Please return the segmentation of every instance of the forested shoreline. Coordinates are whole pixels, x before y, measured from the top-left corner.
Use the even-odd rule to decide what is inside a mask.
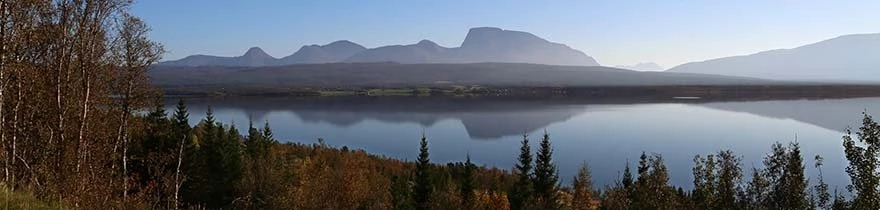
[[[661,154],[642,153],[632,167],[628,163],[621,166],[622,175],[613,185],[593,186],[588,164],[582,166],[570,185],[562,185],[554,161],[550,133],[537,137],[523,136],[517,163],[508,170],[474,165],[466,155],[461,162],[441,164],[430,162],[429,140],[422,136],[418,159],[411,162],[370,154],[365,151],[330,147],[320,141],[314,144],[281,143],[274,139],[268,121],[259,129],[250,122],[244,134],[233,125],[225,125],[216,121],[211,110],[191,128],[184,100],[180,100],[175,110],[169,113],[159,104],[152,111],[136,118],[145,121],[143,136],[134,137],[131,156],[132,171],[127,173],[138,181],[128,192],[139,200],[128,205],[141,208],[178,208],[335,209],[872,209],[880,204],[873,199],[878,189],[872,180],[880,180],[873,166],[880,162],[877,149],[880,127],[867,113],[854,139],[848,130],[841,143],[850,163],[846,171],[854,182],[845,188],[832,188],[824,182],[822,175],[822,157],[805,158],[797,142],[771,144],[759,167],[745,168],[736,152],[726,150],[693,157],[693,186],[674,186],[669,183],[669,175]],[[806,176],[804,167],[815,167],[820,173],[815,177]],[[533,150],[529,141],[538,141],[539,147]],[[179,187],[180,198],[173,197]]]

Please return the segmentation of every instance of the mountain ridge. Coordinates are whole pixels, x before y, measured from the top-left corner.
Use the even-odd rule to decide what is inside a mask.
[[[753,77],[769,79],[810,80],[827,81],[831,80],[850,81],[880,81],[880,38],[880,33],[873,33],[869,34],[856,34],[844,35],[793,48],[769,50],[751,54],[725,57],[683,64],[666,70],[672,72],[698,73]]]
[[[255,47],[250,48],[244,55],[235,57],[228,57],[204,55],[192,55],[178,60],[159,62],[159,66],[225,66],[252,67],[279,66],[300,64],[345,63],[362,63],[393,62],[407,64],[434,63],[481,63],[488,62],[511,63],[526,63],[553,65],[598,66],[596,60],[583,52],[562,44],[549,41],[528,32],[508,30],[494,27],[476,27],[469,30],[462,44],[458,47],[444,47],[430,40],[422,40],[415,44],[382,46],[368,49],[356,43],[346,40],[340,40],[324,45],[304,45],[292,54],[281,58],[275,58]]]

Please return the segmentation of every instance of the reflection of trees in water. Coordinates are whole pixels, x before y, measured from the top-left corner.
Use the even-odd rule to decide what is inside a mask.
[[[312,123],[328,123],[338,126],[349,126],[368,120],[396,123],[415,123],[426,126],[431,126],[442,120],[451,119],[460,121],[472,139],[492,139],[535,131],[554,123],[567,120],[574,116],[584,112],[597,110],[605,106],[590,106],[598,104],[629,104],[662,102],[685,103],[719,110],[748,113],[773,118],[790,119],[815,125],[831,130],[841,131],[848,126],[858,125],[861,111],[867,109],[869,113],[874,113],[872,107],[880,105],[880,98],[835,99],[823,100],[805,100],[729,102],[671,101],[617,100],[588,101],[578,100],[555,100],[478,98],[406,97],[345,97],[323,98],[250,98],[210,99],[190,99],[188,102],[192,108],[210,105],[217,109],[225,109],[240,110],[253,119],[264,119],[271,112],[291,112],[305,122]]]

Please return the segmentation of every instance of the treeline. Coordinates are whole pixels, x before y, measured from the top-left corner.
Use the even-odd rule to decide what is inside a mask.
[[[216,122],[211,111],[194,126],[190,126],[185,104],[181,101],[170,115],[160,106],[137,118],[145,122],[144,132],[133,139],[129,155],[130,162],[128,174],[134,181],[127,193],[133,198],[126,205],[133,208],[206,208],[210,209],[231,208],[264,209],[410,209],[419,208],[442,209],[460,209],[459,203],[467,202],[469,206],[491,209],[504,208],[507,200],[504,194],[515,180],[513,175],[503,170],[478,167],[468,161],[439,165],[430,163],[427,158],[427,143],[423,137],[423,153],[416,164],[368,154],[362,150],[336,149],[323,144],[280,143],[275,140],[268,123],[259,128],[249,125],[246,133],[240,133],[235,125],[226,125]]]
[[[846,170],[854,182],[847,187],[849,194],[830,189],[822,177],[822,157],[814,156],[812,166],[819,170],[817,177],[808,177],[805,173],[806,161],[798,143],[773,144],[763,160],[762,166],[744,170],[741,157],[730,151],[694,156],[693,188],[687,189],[669,184],[669,174],[661,155],[642,153],[633,169],[627,162],[619,180],[610,186],[593,187],[589,166],[584,163],[570,185],[561,185],[553,157],[553,151],[549,133],[540,137],[537,150],[532,150],[529,136],[523,136],[517,161],[511,171],[475,166],[467,155],[461,163],[431,164],[427,137],[421,137],[418,157],[413,163],[372,155],[363,151],[329,147],[321,142],[314,144],[280,143],[275,140],[267,122],[259,129],[250,124],[246,133],[239,133],[235,126],[217,123],[209,109],[207,116],[191,128],[185,105],[181,100],[170,116],[160,105],[153,111],[136,118],[146,122],[143,134],[135,137],[131,148],[129,174],[137,181],[127,191],[135,200],[128,202],[129,207],[148,208],[210,208],[301,209],[875,209],[880,206],[877,201],[877,169],[880,126],[867,114],[857,134],[858,141],[847,134],[842,142],[850,164]]]

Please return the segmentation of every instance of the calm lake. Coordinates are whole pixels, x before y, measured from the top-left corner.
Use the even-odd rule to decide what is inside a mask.
[[[827,182],[843,191],[849,180],[844,171],[846,163],[841,147],[843,131],[848,125],[856,129],[860,124],[862,110],[872,113],[880,108],[880,98],[712,102],[689,99],[651,100],[603,100],[597,101],[562,99],[535,100],[413,97],[344,98],[242,98],[187,99],[192,124],[203,118],[208,107],[212,107],[217,119],[225,123],[233,123],[242,130],[251,118],[259,126],[267,121],[272,125],[276,139],[315,144],[320,137],[330,146],[363,149],[371,153],[409,160],[416,159],[420,135],[425,132],[429,142],[431,161],[439,163],[463,161],[468,153],[476,164],[509,169],[513,167],[524,131],[528,133],[534,150],[543,131],[549,132],[555,152],[554,158],[563,181],[569,183],[581,163],[589,163],[596,186],[612,185],[619,177],[627,161],[634,169],[642,152],[662,154],[670,172],[672,185],[691,188],[694,155],[711,153],[727,148],[743,156],[743,166],[748,175],[752,166],[761,167],[761,159],[775,141],[786,143],[796,140],[801,144],[811,184],[815,182],[814,155],[825,157],[823,172]],[[177,99],[170,99],[166,102],[171,110]]]

